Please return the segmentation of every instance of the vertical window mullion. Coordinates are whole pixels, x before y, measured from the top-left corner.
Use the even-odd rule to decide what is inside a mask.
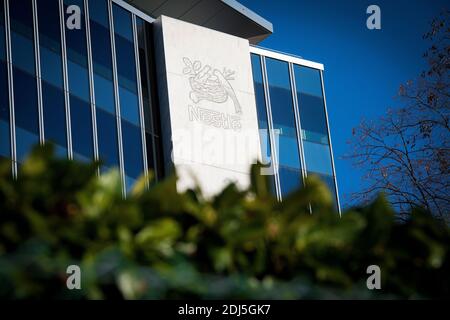
[[[40,143],[43,144],[45,143],[44,118],[43,111],[42,86],[42,78],[40,60],[40,49],[39,36],[38,17],[37,4],[37,0],[32,0],[33,18],[34,42],[35,62],[36,72],[37,90],[38,106],[39,128],[39,133]]]
[[[148,172],[147,153],[145,131],[145,127],[143,105],[143,101],[142,86],[140,70],[139,48],[137,30],[136,20],[136,16],[132,13],[133,37],[135,56],[135,61],[137,81],[137,89],[139,105],[140,122],[142,151],[144,168],[144,173],[146,178],[148,177]],[[148,187],[148,179],[146,179],[146,186]]]
[[[122,179],[122,187],[123,195],[126,196],[125,172],[122,139],[121,116],[120,107],[118,77],[117,65],[115,45],[114,24],[113,15],[112,4],[111,0],[107,1],[108,6],[109,24],[110,28],[111,50],[112,55],[113,77],[113,81],[115,101],[116,115],[117,131],[118,137],[119,159],[120,170]]]
[[[92,123],[93,140],[94,154],[94,158],[97,162],[99,159],[99,152],[98,145],[97,126],[96,113],[95,98],[94,75],[91,41],[90,29],[89,12],[89,7],[88,0],[84,0],[85,25],[86,31],[87,52],[88,68],[89,83],[90,95],[90,100]],[[98,170],[98,174],[101,172]]]
[[[299,112],[298,100],[294,72],[293,64],[289,62],[289,70],[291,86],[291,90],[293,99],[294,114],[297,131],[297,135],[298,145],[300,153],[300,157],[302,176],[303,184],[307,175],[306,168],[304,153],[304,149],[302,135],[302,129],[300,117]]]
[[[66,128],[67,148],[68,158],[73,159],[72,141],[71,118],[70,106],[69,87],[68,75],[67,58],[67,51],[65,33],[65,14],[64,9],[63,0],[59,0],[60,25],[61,39],[61,52],[63,72],[63,83],[65,103],[66,121]]]
[[[9,10],[9,0],[5,0],[4,4],[5,20],[5,27],[6,49],[6,55],[8,78],[9,106],[10,128],[11,153],[12,165],[12,174],[14,178],[17,178],[17,160],[16,141],[15,120],[14,97],[13,67],[12,60],[11,37],[10,19]]]
[[[325,116],[327,129],[328,136],[329,148],[331,158],[331,162],[333,177],[334,184],[336,193],[335,196],[336,198],[339,215],[341,215],[341,210],[339,196],[337,180],[335,168],[334,158],[332,144],[330,131],[328,114],[326,100],[324,84],[323,76],[323,72],[324,71],[320,70],[320,77],[322,94],[325,112]]]
[[[273,122],[271,108],[269,87],[267,73],[265,57],[261,55],[261,61],[263,80],[263,84],[266,102],[266,108],[268,119],[269,136],[270,140],[271,148],[272,161],[272,165],[274,169],[274,174],[276,191],[278,200],[282,200],[278,166],[278,151],[276,147],[275,140],[275,136],[273,126]]]

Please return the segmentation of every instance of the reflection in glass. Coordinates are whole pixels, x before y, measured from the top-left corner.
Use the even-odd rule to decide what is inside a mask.
[[[301,66],[295,64],[294,69],[299,111],[302,127],[302,131],[303,139],[313,142],[325,144],[328,144],[328,134],[326,120],[325,109],[322,92],[322,88],[320,75],[320,71],[318,70]]]
[[[20,90],[15,90],[14,95],[15,120],[16,126],[16,140],[17,156],[18,162],[22,162],[24,158],[29,152],[31,147],[39,143],[39,136],[38,113],[37,102],[36,79],[25,72],[17,68],[13,69],[14,88],[20,88]],[[23,94],[24,91],[28,94]]]
[[[332,163],[325,109],[320,71],[315,69],[297,65],[294,65],[294,72],[298,102],[302,131],[302,135],[306,166],[308,175],[317,175],[328,187],[334,195],[334,202],[337,211],[337,198],[333,173]]]
[[[91,124],[91,109],[90,104],[84,101],[73,95],[70,95],[71,117],[72,141],[73,153],[74,159],[85,161],[90,161],[93,157],[93,140]]]
[[[43,81],[42,86],[43,110],[44,122],[45,140],[56,144],[57,153],[62,156],[66,156],[67,145],[65,105],[64,92],[58,88]]]
[[[274,130],[279,129],[279,140],[277,145],[278,155],[278,160],[280,168],[280,181],[281,191],[283,195],[287,194],[292,190],[293,186],[300,187],[302,183],[300,160],[295,122],[293,102],[291,91],[291,87],[289,75],[288,63],[277,59],[266,58],[266,64],[271,107]],[[283,169],[290,174],[281,174]]]
[[[108,14],[108,6],[106,0],[89,0],[90,27],[93,63],[94,75],[95,99],[96,106],[115,115],[114,90],[113,83],[112,66],[111,43]]]
[[[97,108],[96,112],[98,140],[99,157],[103,164],[108,167],[119,167],[119,161],[117,137],[116,117],[107,112],[106,112],[101,109]]]
[[[23,0],[21,1],[9,1],[10,24],[11,34],[12,58],[13,65],[17,68],[27,72],[33,76],[35,76],[35,61],[34,42],[33,23],[32,0]]]
[[[61,53],[61,38],[59,12],[59,1],[56,0],[37,1],[38,17],[39,43],[40,49],[40,56],[41,76],[43,80],[63,90],[62,62]]]
[[[69,89],[70,93],[87,102],[90,102],[89,83],[88,71],[87,52],[85,23],[84,10],[84,4],[83,0],[64,0],[64,12],[67,12],[67,7],[73,5],[79,6],[81,10],[80,29],[72,29],[74,30],[65,29],[67,58],[68,69]]]
[[[261,149],[262,160],[264,164],[268,166],[272,164],[271,161],[271,150],[268,120],[264,90],[261,61],[260,56],[255,54],[251,54],[252,71],[253,75],[255,95],[257,111],[259,132],[260,137]],[[269,178],[271,191],[275,194],[276,190],[274,176]]]
[[[305,153],[306,161],[306,166],[308,171],[314,171],[312,172],[327,174],[332,175],[332,171],[330,150],[329,146],[308,141],[304,140],[303,144]]]
[[[137,81],[134,46],[133,37],[132,17],[130,13],[117,5],[113,4],[113,9],[115,44],[119,90],[119,98],[121,109],[121,117],[138,126],[140,125],[139,106],[137,92]],[[125,63],[126,60],[130,63]]]
[[[59,12],[59,0],[47,0],[37,2],[40,57],[40,61],[42,81],[42,98],[44,125],[44,132],[45,140],[55,144],[56,153],[61,156],[67,156],[67,142],[66,123],[65,106],[61,46],[61,36]]]
[[[23,161],[24,156],[29,152],[31,147],[39,143],[39,128],[38,115],[37,92],[37,84],[35,76],[35,62],[32,0],[24,0],[22,1],[9,1],[9,7],[11,38],[13,71],[14,97],[15,119],[16,125],[16,145],[18,162]]]

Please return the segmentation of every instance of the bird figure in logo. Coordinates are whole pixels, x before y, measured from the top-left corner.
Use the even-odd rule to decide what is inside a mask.
[[[196,61],[193,63],[187,58],[182,58],[186,66],[185,67],[182,73],[190,75],[189,82],[192,90],[190,94],[190,99],[195,103],[205,100],[217,103],[224,103],[230,98],[233,102],[236,114],[242,114],[242,109],[234,91],[229,81],[234,79],[234,71],[224,69],[222,73],[219,69],[214,69],[207,65],[202,67],[200,61]]]

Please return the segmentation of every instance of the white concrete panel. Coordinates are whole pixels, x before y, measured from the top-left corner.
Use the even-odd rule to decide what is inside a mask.
[[[156,60],[163,132],[167,133],[163,137],[167,163],[169,151],[173,151],[171,160],[177,168],[182,168],[179,185],[181,189],[192,185],[194,180],[187,173],[190,167],[205,191],[211,195],[211,190],[218,191],[225,185],[224,181],[235,181],[243,186],[249,183],[248,173],[251,165],[260,159],[260,147],[256,108],[248,40],[163,16],[155,21],[155,40]]]

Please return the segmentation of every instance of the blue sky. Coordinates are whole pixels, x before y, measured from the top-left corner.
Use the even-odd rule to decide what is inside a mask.
[[[238,1],[274,24],[274,33],[258,45],[301,56],[306,59],[323,63],[325,67],[325,86],[340,197],[343,207],[347,204],[349,194],[363,187],[362,172],[354,169],[349,161],[342,157],[351,150],[347,142],[352,136],[352,128],[357,126],[361,119],[375,119],[386,112],[389,107],[394,107],[400,103],[395,98],[400,84],[417,77],[426,66],[426,61],[421,57],[429,44],[421,37],[429,28],[429,23],[445,6],[449,7],[447,0],[379,0],[373,1],[353,0],[240,0]],[[367,30],[366,25],[366,8],[372,4],[377,4],[381,9],[382,30]]]

